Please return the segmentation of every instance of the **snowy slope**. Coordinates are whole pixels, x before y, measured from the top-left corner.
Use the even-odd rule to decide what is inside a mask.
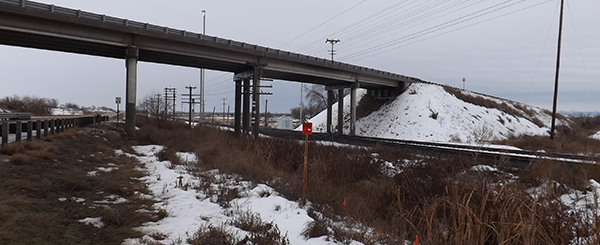
[[[387,103],[366,117],[357,119],[356,130],[356,135],[426,141],[476,143],[498,139],[504,139],[512,135],[543,135],[548,133],[551,117],[543,109],[485,96],[466,91],[462,92],[473,97],[481,97],[499,104],[504,103],[519,112],[520,115],[512,115],[497,109],[492,109],[466,102],[447,92],[441,86],[429,84],[414,83],[402,94],[392,101]],[[315,132],[326,132],[326,112],[324,111],[311,119]],[[344,133],[349,134],[349,95],[344,100]],[[356,96],[359,100],[366,94],[366,90],[359,90]],[[337,115],[337,104],[333,104],[333,115]],[[543,123],[542,128],[534,123],[536,119]],[[337,125],[337,116],[333,117],[333,126]]]

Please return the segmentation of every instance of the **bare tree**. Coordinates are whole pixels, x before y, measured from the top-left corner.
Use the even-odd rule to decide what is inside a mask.
[[[165,107],[166,105],[164,99],[162,99],[161,94],[157,93],[151,93],[144,96],[142,100],[138,101],[137,113],[145,116],[155,118],[158,126],[160,126],[163,121],[167,120],[167,115],[165,115]]]
[[[309,117],[314,116],[327,108],[327,91],[325,90],[325,86],[316,84],[311,85],[304,85],[304,90],[305,92],[304,97],[307,101],[306,105],[303,108],[303,113]],[[339,98],[337,91],[333,95],[333,103],[337,102]],[[344,96],[350,93],[346,89],[344,92]],[[299,110],[300,106],[297,109]],[[292,110],[296,109],[296,108],[292,109]]]
[[[33,96],[24,96],[22,97],[15,95],[9,96],[0,99],[0,107],[15,112],[29,112],[35,115],[48,115],[52,113],[52,109],[58,107],[58,100],[56,99],[41,98]]]

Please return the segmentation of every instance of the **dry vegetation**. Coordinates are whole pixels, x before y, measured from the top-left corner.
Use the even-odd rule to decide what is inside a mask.
[[[54,99],[43,98],[28,96],[22,96],[13,95],[15,96],[10,96],[0,99],[0,108],[6,109],[13,112],[29,112],[35,115],[48,115],[52,112],[52,108],[56,108],[58,105],[58,100]]]
[[[531,110],[525,105],[520,103],[514,102],[505,102],[499,103],[495,101],[487,99],[481,96],[474,96],[464,93],[459,89],[447,86],[444,86],[444,90],[449,93],[461,100],[472,104],[481,106],[493,109],[497,109],[508,114],[524,118],[530,120],[539,127],[544,127],[545,125],[541,120],[536,117],[535,113]],[[558,113],[557,118],[561,120],[565,120],[566,118]],[[543,111],[547,114],[551,114],[551,111]]]
[[[412,240],[417,234],[424,244],[565,244],[577,237],[588,238],[582,244],[597,244],[600,231],[600,219],[596,213],[598,205],[590,202],[590,210],[570,210],[559,201],[560,196],[575,189],[583,191],[588,190],[588,179],[600,179],[600,167],[588,165],[564,165],[548,161],[534,163],[517,169],[499,166],[500,172],[484,172],[471,170],[472,166],[489,163],[467,158],[445,158],[417,156],[397,148],[366,149],[326,146],[310,143],[308,190],[307,198],[313,203],[310,212],[316,221],[306,226],[305,235],[309,237],[327,235],[333,240],[348,242],[352,239],[368,244],[402,244],[405,239]],[[139,144],[159,144],[167,146],[166,152],[193,151],[200,157],[200,168],[204,170],[216,168],[223,172],[239,174],[245,179],[256,182],[267,182],[265,175],[269,176],[268,184],[290,200],[300,200],[302,196],[302,173],[303,145],[296,141],[273,139],[261,139],[255,140],[245,137],[236,137],[230,133],[207,127],[199,127],[193,130],[184,129],[173,126],[165,131],[146,124],[138,133]],[[217,227],[206,227],[195,236],[205,238],[211,234],[222,235]],[[400,173],[395,175],[385,174],[386,162],[393,164]],[[345,229],[334,224],[341,220],[357,229]],[[174,160],[173,154],[165,153],[163,157]],[[596,210],[591,214],[586,211]],[[374,159],[373,152],[378,153]]]
[[[156,221],[166,214],[164,211],[136,212],[141,209],[152,210],[153,201],[140,198],[135,192],[148,193],[144,185],[138,181],[131,180],[146,174],[133,169],[139,164],[134,159],[115,155],[113,149],[128,148],[117,132],[105,128],[92,132],[90,128],[72,129],[62,134],[49,137],[42,141],[23,142],[10,144],[0,150],[0,244],[120,244],[125,238],[142,236],[139,232],[131,229],[149,221]],[[78,221],[88,217],[100,217],[105,224],[104,228],[98,228]],[[122,203],[96,203],[108,200],[112,194],[130,201]],[[97,167],[110,167],[118,168],[109,173],[98,171]],[[89,175],[90,171],[97,171],[96,175]]]
[[[355,240],[368,244],[402,244],[418,235],[423,244],[565,244],[577,237],[584,238],[578,244],[597,244],[600,230],[597,202],[588,203],[588,209],[570,209],[557,200],[564,194],[574,190],[589,191],[589,179],[600,180],[600,167],[589,165],[571,165],[542,161],[518,168],[495,166],[501,171],[475,171],[471,167],[490,163],[470,158],[445,158],[417,155],[398,148],[376,148],[372,149],[326,146],[310,143],[308,189],[307,198],[313,203],[308,213],[316,220],[304,227],[306,237],[324,236],[343,243]],[[122,130],[105,125],[100,130],[74,129],[46,140],[11,144],[0,150],[0,244],[119,244],[126,238],[142,236],[134,228],[145,222],[158,220],[168,214],[163,210],[155,210],[145,213],[135,212],[141,209],[151,210],[152,201],[139,198],[136,192],[148,192],[136,178],[146,174],[133,169],[138,164],[134,159],[115,155],[114,148],[132,152],[129,145],[158,144],[167,147],[158,157],[180,164],[174,152],[195,152],[201,161],[195,168],[199,171],[217,169],[256,183],[267,183],[290,200],[300,200],[302,196],[303,157],[304,147],[299,141],[265,138],[256,140],[209,127],[188,128],[183,124],[140,119],[140,128],[136,137],[126,140],[120,134]],[[249,213],[231,222],[236,226],[253,234],[241,240],[232,236],[220,226],[203,226],[187,240],[192,244],[257,244],[290,244],[273,223],[263,221]],[[598,148],[589,142],[574,137],[597,129],[600,121],[597,117],[574,120],[580,126],[561,130],[557,141],[547,146],[554,149],[579,148],[598,153]],[[101,217],[106,226],[98,228],[77,221],[87,217]],[[223,189],[216,194],[225,207],[229,200],[236,197],[235,191]],[[124,203],[96,205],[111,194],[130,200]],[[88,174],[112,162],[119,168],[109,173]],[[152,237],[165,238],[165,234],[155,233]],[[396,170],[391,173],[388,165],[393,165]],[[340,226],[341,221],[349,226]]]
[[[600,150],[600,141],[589,137],[600,130],[600,116],[571,116],[570,118],[571,124],[567,126],[557,126],[555,134],[555,139],[551,140],[548,136],[520,136],[497,142],[496,143],[501,144],[510,145],[524,149],[531,150],[543,150],[549,152],[559,152],[577,154],[581,154],[591,156],[597,156]]]

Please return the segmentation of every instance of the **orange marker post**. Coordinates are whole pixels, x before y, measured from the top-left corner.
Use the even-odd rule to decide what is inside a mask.
[[[307,166],[308,146],[308,136],[312,134],[312,123],[306,122],[304,123],[303,124],[303,129],[302,131],[305,136],[305,145],[304,164],[304,176],[303,195],[303,203],[307,202],[306,201],[307,180]]]

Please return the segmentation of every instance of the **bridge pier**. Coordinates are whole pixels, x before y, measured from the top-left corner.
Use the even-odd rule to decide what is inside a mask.
[[[250,79],[246,78],[247,79],[243,79],[243,107],[242,126],[242,130],[244,134],[250,133],[249,132],[250,126]]]
[[[337,133],[339,134],[343,134],[343,123],[344,121],[343,112],[344,104],[343,106],[344,96],[344,89],[342,88],[338,90],[338,116]]]
[[[358,83],[354,83],[351,88],[350,99],[351,97],[350,104],[350,115],[351,119],[350,124],[350,135],[355,135],[356,133],[356,106],[357,108],[356,94],[358,86]]]
[[[241,117],[242,97],[242,81],[243,80],[239,79],[234,81],[235,83],[235,94],[234,125],[234,132],[237,137],[241,134]]]
[[[139,50],[134,47],[128,47],[126,53],[126,116],[126,120],[125,129],[126,133],[130,136],[135,136],[135,126],[136,104],[137,75],[137,65],[139,54]]]
[[[334,98],[334,94],[333,90],[327,90],[327,120],[326,125],[327,129],[327,133],[332,133],[332,110]]]

